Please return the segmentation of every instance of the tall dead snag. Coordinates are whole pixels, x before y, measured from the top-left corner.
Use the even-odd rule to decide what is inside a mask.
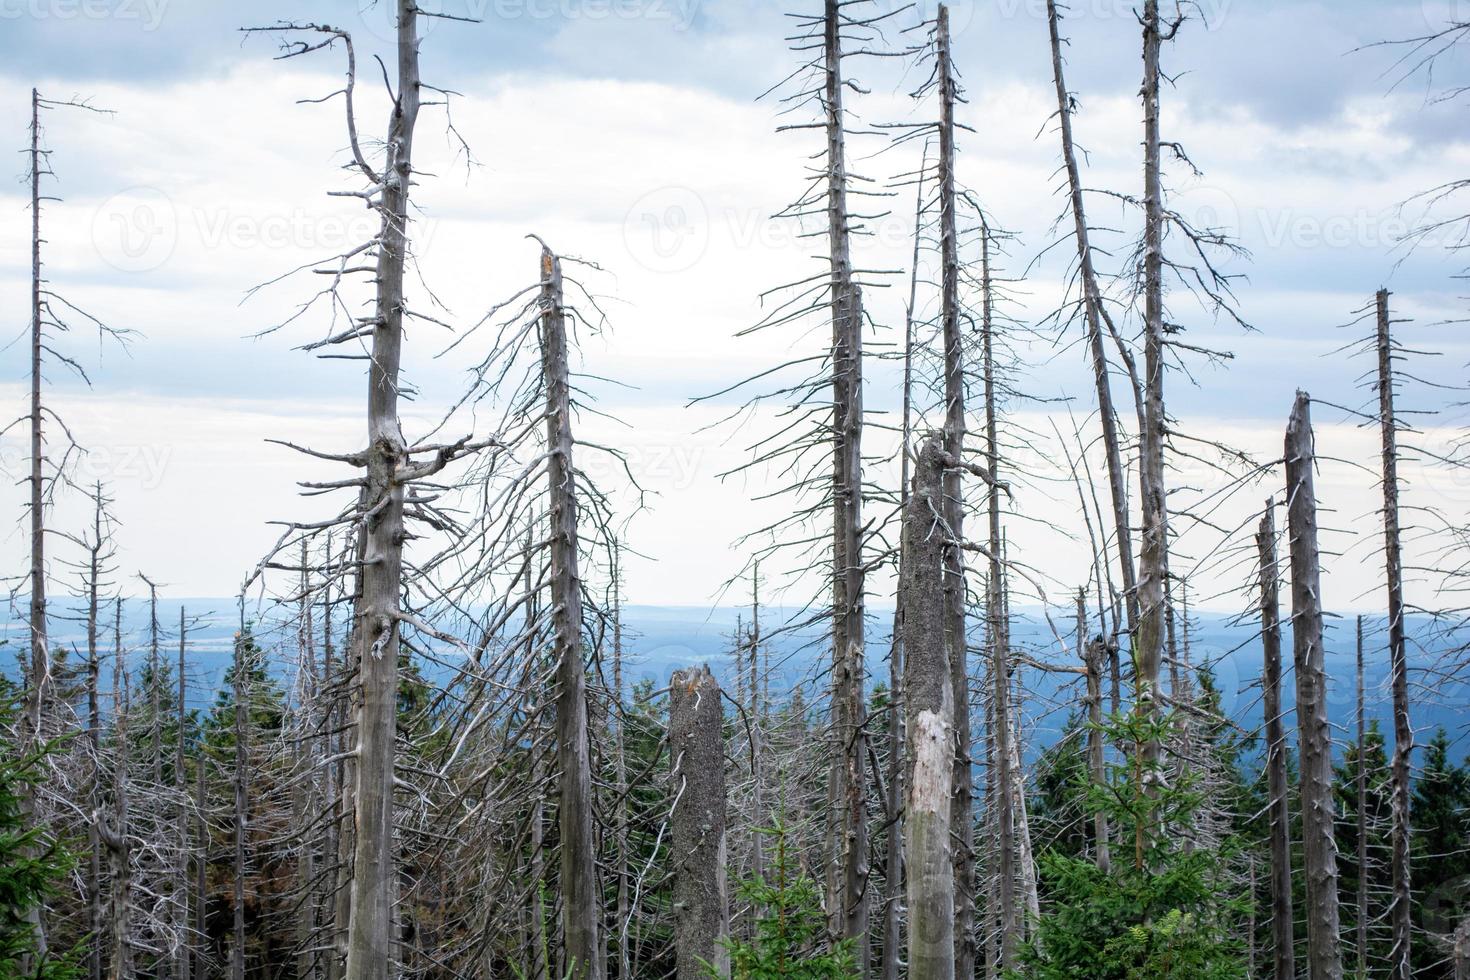
[[[1002,554],[1004,546],[1002,534],[999,474],[999,448],[994,357],[994,332],[990,269],[990,230],[982,222],[982,347],[987,465],[992,477],[987,492],[988,536],[988,562],[986,615],[991,677],[991,738],[997,747],[994,754],[995,786],[1000,805],[996,810],[997,844],[997,911],[1000,921],[1000,969],[1015,967],[1015,957],[1022,935],[1022,922],[1016,892],[1016,853],[1015,816],[1025,800],[1018,784],[1019,766],[1011,708],[1010,638]],[[973,862],[971,858],[969,903],[973,905]],[[973,973],[973,950],[966,963],[969,975]],[[965,773],[967,791],[969,770],[967,748]],[[956,694],[961,690],[957,679]]]
[[[1300,785],[1306,878],[1308,938],[1308,975],[1311,980],[1341,980],[1343,973],[1340,937],[1337,854],[1334,832],[1333,772],[1323,642],[1323,620],[1314,476],[1315,454],[1308,394],[1299,390],[1288,423],[1285,440],[1286,485],[1292,583],[1293,646],[1299,735]]]
[[[1272,910],[1272,959],[1275,977],[1290,980],[1295,977],[1293,894],[1286,737],[1284,731],[1281,692],[1281,634],[1279,616],[1279,574],[1273,500],[1268,499],[1256,536],[1259,557],[1260,617],[1264,661],[1262,678],[1268,793],[1271,904]]]
[[[103,828],[104,842],[108,848],[110,879],[109,936],[110,944],[109,977],[121,980],[134,976],[133,936],[131,930],[132,909],[131,871],[128,755],[128,677],[125,654],[122,644],[122,621],[123,599],[119,597],[115,603],[113,636],[114,760],[113,811],[108,825]]]
[[[1387,289],[1376,293],[1376,315],[1377,383],[1381,437],[1384,549],[1394,730],[1394,748],[1391,767],[1391,888],[1390,918],[1392,937],[1389,968],[1392,980],[1409,980],[1412,925],[1412,902],[1410,868],[1410,810],[1413,731],[1410,718],[1397,473],[1397,424],[1394,404],[1393,347]]]
[[[1142,19],[1144,74],[1142,97],[1144,109],[1144,230],[1142,265],[1144,301],[1144,393],[1140,442],[1139,475],[1141,506],[1141,543],[1138,574],[1139,617],[1134,638],[1135,710],[1143,719],[1155,719],[1162,695],[1159,686],[1162,657],[1168,559],[1167,501],[1164,486],[1164,456],[1167,422],[1164,409],[1165,335],[1163,300],[1163,245],[1164,223],[1160,161],[1160,49],[1165,32],[1161,23],[1158,0],[1145,0]],[[1162,748],[1157,735],[1145,738],[1138,751],[1148,793],[1157,792],[1153,776],[1161,767]],[[1153,830],[1148,819],[1139,822],[1139,839]],[[1171,37],[1177,24],[1167,31]]]
[[[1089,351],[1097,394],[1099,418],[1106,457],[1114,524],[1114,532],[1129,634],[1133,635],[1138,620],[1138,600],[1128,497],[1128,473],[1123,461],[1117,417],[1113,403],[1104,336],[1105,324],[1111,329],[1094,264],[1083,191],[1072,132],[1072,115],[1075,103],[1066,87],[1059,34],[1059,16],[1055,0],[1047,0],[1053,73],[1058,106],[1058,121],[1078,258],[1078,267]]]
[[[41,737],[41,715],[51,674],[46,619],[45,528],[44,523],[45,488],[42,386],[44,305],[42,283],[40,213],[41,200],[42,152],[40,148],[40,108],[43,101],[33,87],[30,144],[30,177],[32,230],[30,427],[29,516],[30,541],[29,598],[30,653],[29,680],[26,691],[25,731],[27,748]],[[39,912],[28,914],[36,916],[33,925],[37,941],[36,955],[44,959],[46,952],[45,930],[41,926]]]
[[[582,651],[582,598],[578,562],[577,491],[574,465],[568,354],[560,259],[543,245],[541,260],[541,340],[549,456],[547,463],[551,553],[550,584],[552,605],[553,647],[559,689],[556,718],[560,792],[558,814],[560,833],[562,913],[567,971],[578,980],[600,980],[603,974],[603,957],[599,937],[601,898],[597,883],[585,666]]]
[[[669,710],[669,738],[674,805],[670,818],[675,948],[678,980],[701,980],[708,975],[703,964],[709,963],[721,977],[729,973],[729,952],[722,942],[729,935],[729,913],[726,880],[726,781],[721,688],[707,666],[675,672],[671,680]]]
[[[245,980],[245,912],[246,842],[248,826],[249,712],[249,674],[253,667],[251,661],[252,643],[246,631],[243,612],[245,599],[241,596],[241,621],[234,645],[233,676],[233,733],[235,753],[233,779],[233,895],[232,944],[230,962],[231,980]]]
[[[975,861],[973,847],[973,805],[965,576],[962,550],[956,546],[945,553],[949,563],[945,580],[946,633],[953,687],[955,746],[951,821],[954,844],[955,970],[961,977],[973,975],[976,955],[975,920]],[[936,29],[936,76],[940,109],[938,169],[941,278],[941,331],[944,348],[944,449],[953,460],[963,459],[965,430],[965,377],[959,303],[960,275],[955,171],[956,153],[954,112],[959,89],[952,62],[948,6],[939,5]],[[964,495],[960,467],[945,469],[942,513],[955,541],[963,540]],[[994,453],[993,377],[987,372],[987,430],[990,453]],[[988,329],[985,338],[988,352],[990,340]]]
[[[1367,736],[1365,699],[1363,616],[1356,617],[1356,741],[1358,756],[1355,779],[1357,843],[1357,904],[1356,915],[1357,976],[1364,979],[1368,976],[1367,958],[1368,954],[1368,879],[1367,764],[1366,757]]]
[[[1106,768],[1102,705],[1102,682],[1107,643],[1103,635],[1087,638],[1085,590],[1079,589],[1077,599],[1077,645],[1083,657],[1086,674],[1086,704],[1088,720],[1088,738],[1087,753],[1089,780],[1093,786],[1101,788],[1106,785]],[[1093,817],[1095,862],[1099,870],[1105,874],[1111,870],[1111,833],[1107,814],[1099,807]]]
[[[834,788],[838,814],[839,935],[856,939],[860,972],[866,974],[868,915],[867,890],[867,832],[865,806],[865,738],[864,661],[865,563],[863,555],[863,492],[861,445],[863,418],[863,370],[862,301],[851,261],[845,133],[842,29],[845,19],[842,0],[824,0],[823,49],[827,203],[832,328],[833,680],[833,721],[837,750],[834,760]]]
[[[948,622],[945,583],[951,558],[945,553],[955,546],[944,527],[944,453],[941,436],[930,433],[919,452],[903,520],[904,562],[899,589],[905,657],[905,710],[908,747],[904,832],[908,906],[908,977],[912,980],[952,980],[956,975],[954,864],[951,849],[954,695],[946,627]]]
[[[94,490],[94,517],[91,537],[84,540],[87,552],[83,588],[86,607],[87,695],[87,746],[89,753],[89,819],[88,828],[89,860],[87,885],[88,903],[88,934],[92,937],[88,954],[88,974],[91,980],[102,980],[106,931],[104,925],[102,875],[104,803],[101,731],[99,638],[99,619],[105,566],[111,555],[110,538],[111,523],[105,511],[106,500],[99,481]]]
[[[1453,959],[1455,980],[1470,980],[1470,917],[1462,920],[1454,936]]]

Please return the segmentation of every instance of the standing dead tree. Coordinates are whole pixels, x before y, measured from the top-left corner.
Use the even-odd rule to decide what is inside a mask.
[[[1279,615],[1279,572],[1274,514],[1275,500],[1268,499],[1257,533],[1259,562],[1260,618],[1264,661],[1262,676],[1269,820],[1270,886],[1272,917],[1272,964],[1276,978],[1295,978],[1293,895],[1287,755],[1288,750],[1283,724],[1281,638]]]
[[[677,980],[698,980],[706,976],[706,962],[721,977],[729,973],[729,953],[723,942],[729,935],[729,908],[726,881],[726,783],[721,688],[707,666],[674,672],[670,687],[669,739],[674,802],[670,816]]]
[[[1381,446],[1385,574],[1394,730],[1394,749],[1391,767],[1392,852],[1391,857],[1392,901],[1390,907],[1392,942],[1389,967],[1392,980],[1410,980],[1413,899],[1410,876],[1411,830],[1410,826],[1411,770],[1414,735],[1410,719],[1406,624],[1403,590],[1403,564],[1400,531],[1397,428],[1394,399],[1394,350],[1387,289],[1378,290],[1375,301],[1376,323],[1377,381]],[[1360,824],[1360,838],[1365,833]]]
[[[946,626],[945,580],[952,562],[946,552],[957,547],[944,522],[944,450],[941,436],[931,434],[922,445],[914,466],[913,485],[905,505],[903,534],[905,554],[900,591],[905,657],[905,712],[908,743],[904,832],[908,911],[908,976],[914,980],[952,980],[955,976],[955,893],[951,835],[953,719],[955,708]]]
[[[1333,774],[1323,642],[1323,620],[1314,472],[1316,460],[1308,394],[1298,391],[1287,427],[1285,442],[1286,492],[1292,580],[1292,619],[1300,766],[1301,798],[1307,894],[1308,974],[1311,980],[1341,980],[1343,973],[1341,949],[1336,838],[1334,830]]]

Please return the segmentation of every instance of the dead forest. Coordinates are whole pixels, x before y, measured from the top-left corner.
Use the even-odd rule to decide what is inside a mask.
[[[374,233],[254,289],[291,297],[291,312],[255,339],[361,372],[355,444],[311,445],[287,431],[259,434],[301,466],[300,507],[262,530],[258,564],[241,570],[230,664],[218,688],[195,689],[202,613],[159,598],[167,569],[139,569],[117,541],[123,514],[107,484],[78,478],[84,445],[51,402],[58,375],[86,376],[91,356],[148,342],[105,310],[75,306],[48,264],[50,202],[65,188],[68,150],[46,140],[48,119],[107,112],[99,102],[30,90],[26,159],[31,280],[26,379],[23,535],[30,563],[11,580],[12,609],[27,639],[5,658],[0,766],[0,976],[41,980],[631,980],[637,978],[1470,980],[1470,613],[1465,605],[1470,519],[1405,475],[1470,468],[1470,428],[1445,451],[1421,439],[1426,417],[1458,418],[1465,390],[1422,380],[1425,343],[1400,294],[1368,281],[1358,308],[1322,312],[1342,329],[1333,387],[1283,401],[1272,451],[1237,446],[1170,410],[1175,392],[1231,365],[1215,336],[1248,344],[1292,326],[1251,321],[1249,257],[1228,228],[1196,224],[1171,200],[1176,181],[1207,169],[1171,131],[1177,43],[1206,13],[1192,3],[1144,0],[1118,29],[1138,39],[1136,127],[1112,138],[1138,153],[1133,185],[1098,187],[1073,126],[1084,100],[1069,84],[1068,7],[1038,3],[1055,89],[1043,130],[1057,211],[1051,240],[1025,242],[1007,228],[1007,187],[966,186],[958,160],[990,139],[974,119],[946,5],[804,0],[785,20],[789,72],[757,102],[806,156],[783,211],[811,257],[784,282],[729,284],[762,304],[742,334],[778,353],[759,371],[687,397],[719,412],[744,461],[725,476],[781,512],[732,541],[693,542],[741,562],[716,601],[740,614],[722,657],[649,678],[635,657],[625,572],[648,499],[620,446],[587,435],[601,340],[618,334],[604,258],[528,232],[512,283],[468,315],[442,305],[415,248],[421,187],[450,177],[416,163],[415,141],[462,142],[453,111],[464,99],[435,62],[436,41],[482,26],[401,0],[379,0],[393,13],[392,57],[368,56],[351,30],[313,21],[239,25],[244,51],[289,71],[306,62],[338,81],[279,108],[340,129],[341,167],[321,166],[321,190],[370,214]],[[1335,510],[1313,426],[1330,419],[1370,433],[1376,454],[1347,462],[1373,513]],[[1391,73],[1459,101],[1432,73],[1470,34],[1470,21],[1383,40]],[[1411,237],[1465,247],[1464,176],[1447,169]],[[1073,515],[1085,563],[1020,548],[1010,532],[1040,517],[1039,497]],[[404,365],[416,344],[459,373],[436,424],[404,423],[421,390]],[[1061,403],[1026,390],[1022,361],[1037,343],[1086,374],[1085,396]],[[873,63],[902,66],[910,116],[874,119],[863,77]],[[863,241],[878,220],[908,222],[908,268],[868,268]],[[1065,258],[1064,287],[1040,318],[1026,277],[1037,251]],[[1370,566],[1378,586],[1367,597],[1332,593],[1333,562]],[[1200,637],[1223,622],[1241,641],[1225,652]],[[901,296],[901,322],[870,298]],[[1241,693],[1221,694],[1227,660]],[[1350,522],[1353,548],[1330,546]]]

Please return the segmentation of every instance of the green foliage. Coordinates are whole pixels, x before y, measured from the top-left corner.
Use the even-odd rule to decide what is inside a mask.
[[[82,975],[77,963],[81,948],[37,958],[38,938],[30,918],[55,895],[75,862],[65,847],[51,836],[46,827],[32,824],[26,813],[29,791],[41,778],[40,763],[54,748],[48,745],[38,752],[23,754],[11,735],[0,741],[0,976],[22,980],[71,980]],[[0,723],[8,734],[13,713],[8,704],[0,713]]]
[[[1110,716],[1102,728],[1119,753],[1108,769],[1105,786],[1085,786],[1083,806],[1089,816],[1101,811],[1109,817],[1115,843],[1111,870],[1104,872],[1087,856],[1075,856],[1052,847],[1038,862],[1046,903],[1031,944],[1022,953],[1022,967],[1011,976],[1028,980],[1172,980],[1237,980],[1246,976],[1245,957],[1233,929],[1239,908],[1230,895],[1224,872],[1232,847],[1192,848],[1181,845],[1192,831],[1203,802],[1192,778],[1169,784],[1162,769],[1147,769],[1139,760],[1137,746],[1152,738],[1168,741],[1176,721],[1166,713],[1153,717],[1137,714]]]
[[[789,852],[786,829],[779,824],[761,832],[774,838],[776,846],[771,881],[749,876],[738,889],[742,898],[760,911],[751,940],[730,939],[724,943],[730,954],[730,980],[848,980],[857,976],[852,940],[845,940],[829,946],[818,886],[800,870]],[[708,974],[713,978],[721,975],[706,963]]]
[[[1428,937],[1445,936],[1470,912],[1470,802],[1470,768],[1450,762],[1450,736],[1441,728],[1426,747],[1422,774],[1415,786],[1411,804],[1412,850],[1412,879],[1415,895],[1415,925],[1427,938],[1413,943],[1413,977],[1434,980],[1454,975],[1439,943]]]

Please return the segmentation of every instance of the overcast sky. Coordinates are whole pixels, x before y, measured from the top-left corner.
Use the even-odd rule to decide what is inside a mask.
[[[117,499],[123,565],[164,581],[173,595],[229,595],[276,536],[266,521],[316,513],[293,482],[320,473],[267,437],[345,451],[361,443],[363,380],[353,363],[320,361],[292,349],[311,335],[307,325],[257,338],[314,287],[297,277],[245,300],[249,288],[364,236],[371,216],[329,191],[345,189],[341,102],[313,103],[341,83],[337,53],[279,62],[272,39],[239,32],[289,16],[339,25],[359,38],[361,126],[376,133],[385,98],[367,54],[384,51],[392,29],[383,3],[172,0],[0,0],[0,135],[14,150],[0,194],[1,398],[19,414],[24,404],[29,228],[24,149],[31,85],[53,98],[84,98],[112,115],[57,109],[43,120],[61,200],[46,207],[46,260],[51,286],[91,312],[141,335],[126,355],[79,329],[61,342],[91,371],[92,388],[54,371],[57,404],[90,455],[78,475],[107,481]],[[424,278],[457,323],[467,323],[536,275],[532,231],[561,251],[596,260],[611,329],[584,339],[584,369],[621,385],[593,385],[623,427],[587,417],[585,433],[626,447],[652,500],[633,526],[628,590],[637,603],[708,604],[744,560],[735,539],[774,514],[762,476],[721,480],[766,420],[740,431],[706,429],[731,403],[687,407],[687,402],[782,360],[812,337],[733,335],[760,318],[760,291],[810,272],[815,244],[769,216],[800,192],[815,133],[775,133],[779,103],[756,98],[799,63],[783,42],[793,22],[768,0],[442,0],[442,12],[480,21],[431,20],[421,48],[424,80],[455,92],[452,122],[474,153],[467,162],[436,108],[420,118],[417,250]],[[1470,11],[1466,2],[1209,0],[1166,53],[1165,139],[1182,141],[1203,177],[1172,167],[1171,205],[1200,222],[1231,227],[1251,256],[1228,260],[1249,333],[1176,296],[1171,309],[1199,345],[1234,351],[1232,364],[1171,377],[1171,407],[1184,427],[1273,459],[1294,390],[1303,386],[1324,402],[1362,406],[1365,362],[1334,353],[1362,328],[1343,329],[1379,286],[1391,288],[1405,343],[1444,352],[1412,368],[1422,378],[1457,384],[1470,357],[1461,327],[1443,325],[1464,311],[1457,261],[1436,243],[1410,253],[1395,244],[1423,216],[1412,195],[1470,173],[1464,107],[1434,102],[1422,76],[1397,85],[1396,50],[1364,45],[1421,34]],[[1050,251],[1061,207],[1044,0],[960,1],[952,14],[967,96],[959,175],[1015,239],[1006,260],[1019,320],[1040,320],[1062,297],[1068,245]],[[1139,193],[1139,31],[1128,0],[1078,0],[1064,25],[1088,186]],[[1328,603],[1338,608],[1378,606],[1371,546],[1374,436],[1326,405],[1317,408],[1324,465],[1322,494],[1341,550]],[[1013,440],[1054,461],[1053,426],[1090,412],[1093,394],[1072,335],[1054,342],[1017,342],[1017,388],[1046,401],[1014,402]],[[1011,542],[1059,588],[1087,577],[1073,490],[1039,472],[1016,502]],[[934,107],[909,96],[923,76],[897,59],[849,66],[868,94],[852,97],[856,126],[928,120]],[[424,394],[410,427],[458,390],[465,364],[435,358],[447,335],[417,326],[409,334],[408,373]],[[907,269],[912,202],[904,190],[858,248],[865,268]],[[1200,603],[1237,609],[1244,567],[1209,559],[1215,540],[1196,527],[1181,548],[1202,570]],[[881,154],[882,136],[854,138],[854,169],[883,186],[913,166],[912,149]],[[904,276],[868,293],[878,350],[901,337]],[[1411,492],[1464,518],[1467,481],[1410,465]],[[870,368],[869,405],[883,413],[897,405],[896,372],[879,363]],[[1442,447],[1463,418],[1456,412],[1422,419],[1423,442]],[[1460,398],[1424,384],[1404,390],[1406,407],[1440,408]],[[925,0],[892,20],[894,47],[920,36],[899,32],[933,11]],[[1220,515],[1232,527],[1279,481],[1274,477]],[[21,476],[24,445],[12,430],[0,448],[7,474]],[[1097,196],[1094,223],[1127,229],[1129,214]],[[17,524],[4,537],[6,567],[20,570],[24,536]],[[1175,485],[1207,488],[1214,476],[1182,467]],[[1461,61],[1445,61],[1434,85],[1463,78]],[[22,488],[10,487],[0,507],[18,514]],[[57,524],[80,519],[75,502],[59,506]],[[880,453],[893,439],[877,430],[869,442]]]

